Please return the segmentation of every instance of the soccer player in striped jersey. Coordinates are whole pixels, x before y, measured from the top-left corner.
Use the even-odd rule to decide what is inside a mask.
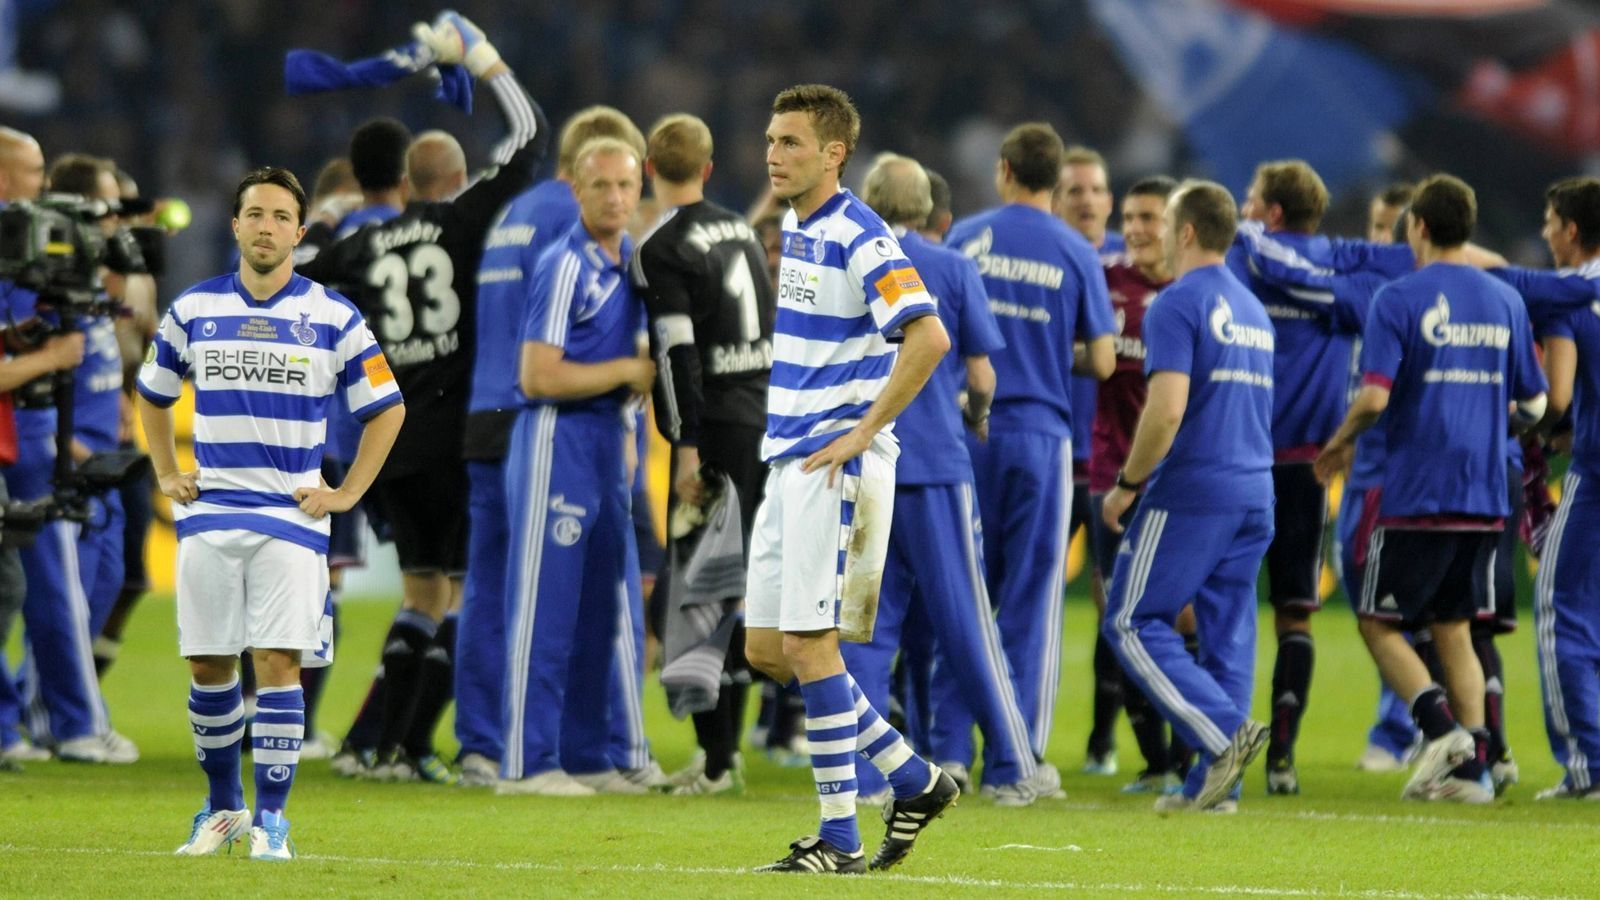
[[[1495,797],[1486,762],[1490,737],[1484,726],[1484,673],[1472,644],[1470,621],[1493,607],[1490,585],[1496,536],[1509,512],[1504,446],[1511,401],[1521,427],[1537,422],[1544,412],[1546,383],[1535,358],[1527,313],[1516,293],[1470,265],[1466,244],[1476,220],[1476,201],[1470,186],[1446,174],[1423,180],[1406,217],[1407,238],[1421,269],[1377,291],[1363,334],[1361,356],[1363,384],[1342,424],[1314,463],[1323,481],[1348,468],[1358,436],[1384,417],[1382,494],[1376,501],[1376,526],[1369,540],[1359,613],[1362,634],[1386,682],[1409,704],[1426,741],[1403,797],[1487,804]],[[1428,624],[1449,688],[1449,701],[1402,632]]]
[[[298,676],[301,665],[326,665],[331,633],[326,556],[329,532],[327,514],[351,509],[377,476],[405,416],[401,393],[374,336],[352,303],[294,271],[290,254],[303,235],[306,195],[291,172],[269,167],[248,173],[237,189],[233,226],[242,261],[238,272],[199,283],[174,300],[147,355],[137,383],[140,410],[160,491],[173,501],[179,544],[176,579],[180,653],[189,659],[192,681],[189,708],[197,756],[211,790],[179,855],[207,855],[249,833],[251,859],[286,860],[294,855],[284,811],[304,736],[304,704]],[[328,415],[334,403],[342,403],[365,425],[356,457],[341,486],[328,487],[319,476]],[[244,716],[235,663],[245,649],[251,649],[260,688],[251,737],[256,789],[255,818],[246,807],[240,777]],[[186,378],[194,381],[196,472],[181,472],[176,457],[171,410]]]
[[[505,488],[505,455],[515,418],[524,403],[514,376],[520,351],[520,333],[505,323],[522,323],[535,267],[544,251],[567,235],[580,216],[573,190],[577,151],[592,138],[608,136],[625,140],[644,155],[644,137],[622,112],[607,106],[593,106],[577,112],[561,127],[555,176],[517,195],[505,206],[486,237],[478,273],[478,317],[464,451],[470,493],[467,562],[458,627],[458,645],[472,650],[457,657],[455,731],[460,744],[461,782],[470,786],[492,786],[499,776],[502,756],[505,659],[506,573],[510,523]],[[631,721],[623,690],[612,689],[613,723]]]
[[[1271,427],[1274,333],[1262,304],[1223,264],[1237,227],[1234,200],[1220,184],[1190,181],[1179,185],[1166,206],[1163,244],[1176,281],[1157,298],[1142,320],[1149,394],[1125,462],[1102,504],[1102,519],[1112,531],[1122,533],[1121,515],[1143,494],[1118,552],[1102,628],[1128,672],[1189,744],[1200,750],[1200,761],[1190,770],[1182,794],[1158,797],[1156,808],[1233,811],[1244,769],[1266,742],[1264,726],[1248,719],[1254,678],[1256,580],[1261,559],[1272,537]],[[1191,602],[1204,655],[1199,661],[1190,656],[1173,624]]]
[[[1073,490],[1073,429],[1077,419],[1092,416],[1092,408],[1078,408],[1070,387],[1074,372],[1104,379],[1114,371],[1113,323],[1101,263],[1091,243],[1052,214],[1052,199],[1063,165],[1064,146],[1053,128],[1044,123],[1026,123],[1013,128],[1000,146],[994,183],[1004,205],[955,223],[946,242],[976,261],[1007,348],[993,357],[997,383],[988,443],[969,442],[985,532],[984,549],[990,593],[998,606],[998,623],[1037,761],[1044,762],[1059,684],[1065,568]],[[970,733],[970,718],[957,702],[947,710],[941,700],[935,736]],[[1040,765],[1041,793],[1058,794],[1056,767]],[[971,751],[939,749],[937,759],[962,759]]]
[[[772,465],[753,530],[746,598],[747,660],[781,683],[797,678],[805,702],[807,733],[822,815],[820,834],[795,841],[788,856],[763,870],[791,872],[860,872],[867,868],[856,820],[854,755],[863,752],[889,781],[895,798],[883,813],[889,830],[870,864],[874,869],[894,866],[910,852],[920,832],[956,800],[960,790],[949,776],[917,755],[866,699],[846,670],[839,648],[842,619],[860,640],[870,635],[894,502],[894,462],[900,451],[892,432],[893,419],[916,397],[950,344],[920,277],[881,218],[838,183],[860,134],[860,115],[843,91],[824,85],[799,85],[777,94],[766,134],[768,174],[775,198],[790,205],[783,222],[783,249],[763,457]]]

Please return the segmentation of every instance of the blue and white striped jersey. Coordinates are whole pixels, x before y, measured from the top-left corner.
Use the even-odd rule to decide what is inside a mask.
[[[761,453],[765,461],[812,454],[855,426],[887,384],[897,353],[894,343],[907,321],[937,312],[920,276],[883,220],[848,190],[839,191],[802,223],[791,209],[783,219],[783,248],[773,346],[773,363],[767,399],[767,430]]]
[[[335,395],[342,395],[350,413],[364,422],[403,399],[390,368],[358,310],[345,298],[302,276],[295,274],[281,291],[264,301],[254,301],[234,273],[201,282],[174,300],[145,359],[136,387],[154,405],[169,407],[180,396],[182,379],[191,378],[195,384],[194,444],[199,467],[199,499],[173,509],[178,538],[210,530],[246,529],[327,553],[329,518],[315,519],[300,511],[292,495],[296,488],[318,486],[328,417]]]

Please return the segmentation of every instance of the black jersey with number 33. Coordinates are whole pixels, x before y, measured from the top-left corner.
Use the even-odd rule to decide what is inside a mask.
[[[369,222],[321,251],[298,269],[343,294],[361,310],[389,362],[406,401],[407,417],[383,470],[384,478],[425,471],[442,462],[459,460],[472,366],[476,303],[476,276],[486,234],[504,204],[528,187],[549,145],[549,130],[543,114],[508,73],[490,81],[512,132],[494,153],[499,164],[450,201],[410,203],[401,214],[385,222]],[[504,327],[514,329],[521,323],[507,322]]]
[[[657,423],[663,435],[675,444],[697,445],[702,422],[764,428],[776,303],[762,245],[742,216],[703,200],[671,210],[635,250],[632,276],[644,299],[651,322],[651,344],[658,366],[656,393]]]

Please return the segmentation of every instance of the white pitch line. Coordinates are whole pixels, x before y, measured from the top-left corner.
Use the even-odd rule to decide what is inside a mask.
[[[1592,831],[1600,830],[1600,822],[1553,822],[1515,818],[1468,818],[1435,816],[1321,812],[1316,810],[1280,811],[1265,810],[1259,806],[1241,805],[1237,815],[1229,818],[1236,820],[1259,818],[1389,824],[1427,825],[1453,828],[1471,826],[1525,830],[1532,828]],[[1089,803],[1052,802],[1046,807],[1076,811],[1117,813],[1124,812],[1137,813],[1139,808]],[[1038,806],[1045,807],[1046,802],[1039,802]]]
[[[1010,843],[993,847],[981,848],[985,850],[1019,850],[1049,852],[1084,852],[1085,848],[1075,844],[1071,844],[1063,846],[1040,846],[1028,844]],[[1103,852],[1097,848],[1094,852]]]
[[[1200,885],[1188,884],[1051,881],[1020,881],[952,875],[942,876],[920,876],[889,873],[869,876],[873,880],[912,884],[1007,890],[1062,890],[1138,894],[1162,893],[1167,894],[1242,895],[1262,897],[1349,897],[1396,898],[1400,900],[1432,900],[1437,897],[1468,898],[1472,900],[1550,900],[1561,895],[1517,895],[1493,893],[1449,894],[1426,894],[1394,889],[1338,890],[1242,885]],[[505,871],[530,871],[572,874],[592,873],[694,875],[745,877],[767,877],[748,868],[668,866],[664,865],[569,865],[533,862],[483,862],[454,859],[408,859],[310,854],[302,854],[297,857],[305,861],[380,866]],[[0,853],[145,857],[169,857],[169,852],[100,848],[32,847],[0,843]]]

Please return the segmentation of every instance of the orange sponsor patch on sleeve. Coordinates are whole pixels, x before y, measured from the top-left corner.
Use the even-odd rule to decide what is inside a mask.
[[[887,305],[892,306],[905,294],[916,293],[924,290],[920,274],[913,268],[892,269],[875,282],[874,286],[882,297]]]
[[[384,356],[380,353],[365,360],[363,366],[366,377],[370,384],[375,387],[394,381],[394,376]]]

